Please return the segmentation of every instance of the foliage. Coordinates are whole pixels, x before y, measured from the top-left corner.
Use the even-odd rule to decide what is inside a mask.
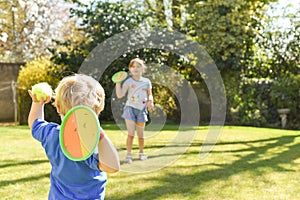
[[[294,128],[298,128],[300,127],[299,118],[300,108],[299,104],[300,98],[300,76],[299,74],[297,75],[292,75],[286,76],[276,79],[273,83],[272,89],[270,95],[273,104],[275,104],[277,109],[284,108],[288,108],[292,111],[288,114],[288,119],[289,127]]]
[[[264,17],[264,6],[270,2],[258,0],[252,1],[246,1],[230,0],[226,1],[216,0],[201,1],[177,0],[171,2],[161,10],[159,5],[164,1],[158,0],[154,1],[146,1],[146,5],[155,14],[151,17],[157,20],[161,26],[186,34],[201,45],[209,54],[219,69],[224,82],[227,96],[228,114],[227,121],[232,119],[230,108],[235,106],[237,103],[234,96],[239,93],[239,87],[242,81],[241,71],[248,67],[249,61],[255,53],[252,48],[255,36],[261,29],[260,22]],[[165,60],[169,60],[167,64],[175,69],[184,75],[186,79],[193,83],[197,83],[201,85],[205,85],[203,78],[195,69],[195,62],[199,62],[191,56],[186,55],[189,61],[182,61],[179,56],[169,53]],[[206,96],[209,97],[208,91],[206,89]]]
[[[70,10],[72,17],[80,19],[80,23],[75,33],[75,37],[71,37],[64,42],[59,44],[63,48],[58,50],[52,49],[53,56],[52,60],[58,64],[62,64],[69,67],[69,70],[76,72],[79,68],[84,59],[89,53],[92,50],[100,43],[116,34],[120,33],[124,31],[136,28],[149,16],[149,13],[140,10],[133,4],[124,3],[120,1],[114,3],[99,1],[95,1],[88,5],[83,4],[75,0],[76,6]]]
[[[71,73],[76,72],[86,57],[98,44],[119,33],[140,27],[144,29],[156,26],[163,27],[186,34],[193,40],[200,43],[214,60],[221,73],[225,86],[227,97],[227,119],[229,123],[237,123],[247,125],[263,125],[270,126],[279,121],[276,109],[276,104],[273,90],[279,85],[281,80],[292,81],[286,84],[294,84],[291,77],[299,73],[299,50],[300,32],[297,23],[297,16],[291,16],[294,25],[286,32],[270,29],[273,19],[268,19],[264,12],[265,6],[273,1],[267,0],[241,1],[235,0],[222,1],[218,0],[197,1],[187,0],[176,0],[166,3],[162,0],[116,1],[94,1],[90,4],[84,4],[77,0],[68,0],[76,5],[71,9],[72,19],[77,19],[77,23],[70,25],[72,27],[66,40],[56,40],[58,47],[50,48],[52,55],[51,60],[57,65],[62,65]],[[209,98],[202,75],[195,70],[195,58],[191,55],[178,55],[158,49],[141,49],[134,51],[129,51],[112,62],[103,75],[100,80],[106,91],[110,92],[114,86],[110,79],[113,73],[120,70],[126,70],[130,59],[136,57],[140,57],[148,63],[156,63],[160,65],[166,65],[181,73],[186,80],[193,84],[202,86],[201,90]],[[176,120],[180,111],[176,97],[169,89],[158,85],[154,85],[155,101],[162,105]],[[105,112],[101,115],[107,120],[112,120],[111,109],[111,93],[107,95]],[[297,119],[298,107],[290,115],[292,120]],[[167,81],[172,80],[172,76],[164,77]],[[298,99],[298,96],[292,96],[291,99]]]
[[[59,48],[50,50],[53,54],[52,59],[54,63],[66,66],[68,71],[77,72],[86,57],[97,45],[116,34],[139,27],[150,14],[146,11],[142,11],[134,4],[118,1],[113,3],[100,1],[91,2],[91,5],[86,5],[76,1],[73,2],[77,4],[71,11],[73,17],[80,19],[80,24],[78,28],[74,30],[74,36],[71,37],[66,41],[59,43]],[[114,61],[99,81],[107,92],[106,97],[106,103],[105,110],[101,113],[101,117],[109,121],[113,120],[111,112],[111,93],[108,93],[114,85],[111,80],[111,76],[117,71],[123,70],[127,70],[127,66],[130,60],[138,55],[143,54],[143,50],[136,52],[130,52]]]
[[[57,37],[62,38],[64,35],[63,31],[69,26],[64,26],[68,21],[68,4],[62,4],[63,0],[51,0],[46,1],[40,0],[27,0],[23,1],[13,0],[0,1],[1,6],[0,11],[0,61],[5,62],[24,62],[29,61],[36,57],[40,56],[49,55],[47,48],[53,48],[54,46],[52,39]]]
[[[172,1],[162,9],[160,5],[164,2],[160,0],[152,1],[145,0],[145,6],[155,14],[151,17],[156,25],[166,27],[172,30],[181,32],[190,36],[195,41],[199,42],[209,54],[223,74],[231,70],[240,71],[244,67],[242,63],[245,63],[253,55],[252,46],[259,20],[263,18],[262,12],[265,4],[270,2],[258,0],[254,1],[240,1],[236,0],[224,1],[218,0],[210,1],[198,1],[198,2],[187,0],[184,1],[180,0]],[[196,80],[198,81],[202,79],[200,75],[188,69],[193,68],[192,62],[181,65],[179,58],[171,54],[169,60],[173,60],[173,63],[179,63],[171,66],[178,70],[184,74],[192,82]]]
[[[254,77],[258,78],[260,77],[273,79],[277,79],[283,76],[286,76],[290,74],[298,74],[300,71],[299,61],[300,59],[299,55],[300,49],[299,45],[300,37],[300,27],[295,25],[286,32],[278,30],[268,30],[270,25],[266,26],[262,28],[266,30],[261,34],[257,35],[256,42],[258,44],[253,47],[256,53],[251,60],[251,63],[249,63],[249,67],[244,69],[244,74],[250,78]]]
[[[240,86],[238,92],[234,94],[233,98],[234,98],[233,104],[228,113],[231,117],[231,123],[236,124],[251,126],[260,126],[269,127],[276,126],[276,122],[278,121],[276,111],[270,100],[271,83],[270,80],[264,79],[258,79],[255,78],[251,79],[245,79]]]
[[[151,18],[152,23],[156,25],[156,26],[168,28],[168,24],[167,20],[168,20],[166,13],[166,7],[164,1],[165,0],[158,0],[152,1],[148,0],[144,0],[145,8],[149,10],[153,13],[153,16]],[[172,4],[173,0],[172,2],[169,2],[167,3]]]
[[[27,119],[30,108],[31,102],[30,96],[28,94],[28,90],[30,90],[33,85],[40,82],[45,82],[49,83],[54,90],[60,80],[62,75],[63,67],[55,65],[51,62],[49,58],[45,57],[41,57],[37,58],[21,67],[18,78],[18,112],[19,120],[20,124],[27,124]],[[50,103],[45,106],[45,119],[58,122],[60,120],[58,116],[54,107]]]
[[[269,79],[257,78],[247,79],[243,80],[243,83],[240,88],[240,92],[234,96],[235,102],[230,109],[231,122],[235,124],[254,126],[275,127],[280,127],[280,118],[277,109],[282,108],[288,108],[292,111],[288,114],[287,128],[294,129],[299,129],[300,127],[298,114],[300,110],[299,104],[300,98],[299,87],[300,89],[300,75],[291,75],[280,79],[274,80]]]
[[[267,121],[269,125],[275,122],[279,123],[280,119],[276,109],[285,107],[291,109],[291,111],[288,115],[288,128],[300,128],[299,119],[299,85],[298,81],[300,68],[299,63],[300,58],[299,56],[300,28],[297,24],[297,17],[292,15],[288,15],[291,24],[283,29],[273,23],[276,22],[276,18],[272,17],[265,18],[261,22],[259,30],[256,35],[255,40],[255,45],[252,46],[254,54],[242,71],[243,82],[241,86],[243,89],[248,88],[248,90],[241,90],[239,97],[240,101],[237,101],[241,108],[240,119],[244,119],[243,114],[250,111],[254,111],[254,108],[250,106],[252,101],[258,102],[256,109],[260,112],[265,112],[262,118],[262,122]],[[257,80],[255,82],[260,84],[247,84],[251,80]],[[249,118],[249,124],[256,120]],[[259,99],[258,94],[266,97]],[[263,125],[259,119],[258,121],[258,125]],[[258,104],[265,107],[263,108],[259,108]],[[258,95],[253,96],[253,92]],[[266,88],[262,91],[260,88]],[[283,16],[276,16],[282,18]]]
[[[272,100],[277,103],[276,104],[277,108],[290,108],[296,99],[297,96],[299,96],[298,92],[299,86],[297,83],[296,76],[290,75],[292,76],[288,76],[277,78],[279,79],[274,80],[271,93]]]
[[[253,44],[253,40],[259,24],[264,17],[263,12],[264,6],[270,1],[263,1],[259,0],[251,1],[230,0],[226,1],[217,0],[209,0],[207,1],[201,1],[194,4],[190,4],[187,10],[188,10],[189,16],[187,20],[188,34],[192,36],[197,41],[202,45],[203,45],[215,62],[219,69],[235,70],[240,71],[243,67],[242,63],[247,61],[252,54],[251,48]]]

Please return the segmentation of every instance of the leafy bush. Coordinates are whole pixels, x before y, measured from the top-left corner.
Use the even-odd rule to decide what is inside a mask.
[[[288,108],[290,109],[290,113],[288,115],[288,125],[286,125],[290,128],[294,128],[299,129],[300,127],[299,114],[300,108],[299,104],[300,100],[300,75],[287,75],[277,79],[273,82],[272,89],[270,93],[271,99],[274,104],[275,104],[277,109],[282,108]]]
[[[230,110],[232,117],[233,121],[231,123],[235,124],[251,126],[270,126],[270,123],[274,123],[274,119],[272,119],[273,115],[272,116],[272,111],[269,110],[270,106],[269,102],[270,82],[264,79],[246,79],[241,83],[239,93],[235,94],[233,98],[234,98],[234,102]]]
[[[63,68],[60,66],[56,66],[51,62],[49,58],[45,57],[41,57],[27,63],[23,66],[21,66],[18,77],[18,112],[19,120],[20,124],[27,124],[27,120],[31,104],[31,100],[28,94],[28,90],[30,90],[33,85],[40,82],[47,82],[52,86],[53,90],[57,85],[61,77],[62,72]],[[60,120],[53,105],[50,103],[45,106],[45,119],[58,122]]]
[[[290,112],[288,115],[287,128],[292,129],[300,129],[300,119],[299,114],[300,108],[299,104],[300,98],[300,75],[288,75],[275,80],[265,79],[260,79],[252,78],[243,80],[243,82],[240,86],[240,90],[239,94],[234,95],[234,103],[230,109],[230,113],[232,117],[232,121],[230,123],[234,124],[254,126],[273,127],[281,127],[280,117],[276,109],[283,108],[289,108]]]
[[[299,82],[300,75],[298,75],[298,79],[296,75],[293,75],[289,76],[285,76],[281,78],[274,81],[273,84],[271,94],[270,92],[272,100],[276,103],[277,108],[287,108],[294,107],[294,103],[293,99],[295,99],[298,95],[299,97],[299,86],[297,82],[298,80]]]

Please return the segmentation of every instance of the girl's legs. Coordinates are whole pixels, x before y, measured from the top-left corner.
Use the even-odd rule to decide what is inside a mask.
[[[140,158],[141,160],[145,160],[147,159],[147,155],[146,157],[143,152],[144,146],[144,134],[145,122],[136,122],[136,127],[138,138],[139,148],[139,152]]]
[[[134,136],[130,135],[128,135],[127,138],[126,145],[127,155],[130,156],[131,156],[132,152],[131,154],[132,147]]]
[[[126,126],[128,131],[127,141],[126,142],[126,146],[127,154],[125,162],[131,163],[132,161],[131,153],[133,142],[135,130],[135,122],[132,120],[125,119]]]

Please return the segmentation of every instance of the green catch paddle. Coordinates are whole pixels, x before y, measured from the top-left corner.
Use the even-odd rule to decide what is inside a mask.
[[[127,78],[128,77],[128,73],[125,71],[120,71],[116,73],[112,76],[112,81],[115,83],[121,82]]]
[[[69,110],[63,119],[60,131],[59,139],[61,148],[63,152],[70,160],[77,161],[81,161],[86,159],[90,157],[94,151],[97,146],[100,136],[100,124],[97,116],[93,110],[86,106],[76,106]]]

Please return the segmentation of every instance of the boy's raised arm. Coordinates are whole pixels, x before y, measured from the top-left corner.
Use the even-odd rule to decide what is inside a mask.
[[[36,119],[44,119],[44,104],[50,102],[50,98],[49,95],[45,101],[42,97],[40,100],[40,102],[39,103],[36,99],[36,96],[32,94],[33,93],[29,90],[28,92],[31,98],[32,98],[32,102],[31,107],[28,118],[28,125],[31,130],[33,124]]]

